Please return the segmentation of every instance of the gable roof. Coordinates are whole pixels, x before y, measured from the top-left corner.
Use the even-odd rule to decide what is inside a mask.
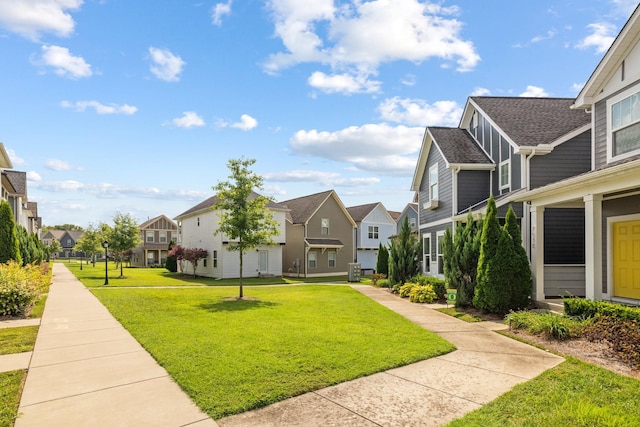
[[[379,204],[379,202],[375,203],[372,203],[356,206],[346,208],[352,218],[356,222],[362,222],[366,216],[370,214]]]
[[[494,163],[489,156],[485,153],[472,136],[466,129],[441,127],[428,127],[427,130],[433,137],[433,142],[437,145],[448,164],[492,164]]]
[[[288,220],[295,224],[306,224],[321,206],[325,203],[328,198],[333,197],[354,227],[358,226],[357,225],[334,190],[330,190],[285,201],[279,203],[289,209],[287,217]]]
[[[14,189],[15,193],[14,194],[26,196],[27,190],[27,183],[26,172],[23,172],[11,170],[6,170],[2,173],[4,173]]]
[[[417,216],[418,212],[418,203],[408,203],[405,207],[402,212],[399,213],[398,218],[402,215],[409,211],[409,210],[413,210]]]
[[[141,230],[147,228],[151,225],[159,220],[164,219],[175,226],[177,229],[177,224],[173,223],[175,222],[166,216],[166,215],[163,214],[156,217],[150,219],[140,224],[139,227]]]
[[[571,109],[576,99],[570,98],[543,98],[521,97],[470,97],[468,104],[472,105],[499,128],[516,147],[531,147],[541,145],[550,144],[580,128],[590,125],[591,116],[579,110]],[[465,127],[462,122],[470,120],[467,104],[460,127]]]
[[[638,5],[613,42],[589,78],[576,98],[574,103],[573,108],[589,108],[594,102],[594,98],[600,93],[603,88],[612,78],[613,73],[619,68],[620,64],[637,43],[640,38],[640,5]],[[626,85],[629,82],[622,82]]]
[[[200,212],[207,211],[211,210],[218,201],[218,196],[212,196],[184,212],[173,218],[177,220],[184,217],[193,215]],[[269,201],[266,205],[266,207],[275,210],[286,210],[286,208],[279,203]],[[254,191],[253,190],[247,200],[252,200],[256,198],[262,196]]]
[[[388,211],[388,212],[393,219],[393,220],[397,222],[398,218],[400,217],[402,213],[398,211]]]

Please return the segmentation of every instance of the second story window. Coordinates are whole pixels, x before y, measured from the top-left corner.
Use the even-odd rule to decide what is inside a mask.
[[[325,218],[322,218],[321,221],[321,235],[329,235],[329,219]]]
[[[438,165],[433,165],[429,170],[429,200],[438,200]]]
[[[499,167],[500,175],[500,189],[510,188],[510,161],[508,160],[504,160],[506,161],[501,162]]]
[[[146,234],[146,242],[149,243],[153,243],[154,241],[154,232],[152,231],[147,231]]]
[[[609,150],[609,158],[614,158],[633,152],[640,150],[640,92],[629,95],[627,91],[621,95],[615,97],[610,105],[610,134],[611,142]]]
[[[159,235],[159,242],[162,243],[167,243],[167,232],[160,232]]]
[[[371,239],[378,239],[379,237],[379,227],[377,226],[368,226],[368,238]]]

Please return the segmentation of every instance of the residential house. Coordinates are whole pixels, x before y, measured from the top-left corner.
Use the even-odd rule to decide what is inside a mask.
[[[77,242],[83,236],[83,231],[71,230],[61,230],[51,229],[42,234],[41,240],[47,245],[51,245],[53,239],[58,240],[61,246],[61,250],[56,254],[51,254],[55,257],[60,258],[67,258],[84,257],[83,252],[76,252],[74,248]]]
[[[133,251],[130,264],[134,267],[147,267],[164,266],[168,252],[169,242],[177,243],[178,239],[178,228],[177,224],[165,215],[161,215],[148,220],[139,225],[141,242]]]
[[[289,209],[286,219],[286,243],[283,253],[283,275],[298,277],[317,277],[339,275],[347,275],[349,271],[349,265],[355,261],[354,230],[357,226],[337,194],[333,189],[323,192],[280,202],[280,204]]]
[[[531,263],[535,278],[534,297],[539,301],[558,295],[563,283],[571,283],[573,294],[583,295],[590,299],[602,299],[640,305],[640,8],[636,8],[570,107],[576,112],[587,112],[593,124],[590,171],[567,179],[558,179],[520,195],[516,198],[528,204],[531,214]],[[565,226],[576,230],[569,233],[553,224],[558,214],[566,210],[580,212],[583,220],[577,224],[566,222]],[[562,251],[579,253],[581,258],[557,265],[554,258]]]
[[[419,219],[418,208],[418,203],[408,203],[405,207],[402,212],[399,212],[397,217],[395,218],[396,222],[396,234],[399,234],[401,228],[406,218],[409,224],[411,231],[415,233],[418,232],[418,223]]]
[[[354,234],[356,253],[356,262],[360,264],[361,270],[363,274],[369,272],[374,273],[376,268],[379,245],[389,246],[390,237],[396,234],[396,222],[386,209],[382,203],[378,202],[346,208],[348,212],[356,224]]]
[[[8,200],[10,190],[13,191],[12,187],[4,173],[5,169],[12,169],[13,167],[12,163],[2,143],[0,143],[0,199]]]
[[[13,211],[15,223],[22,226],[30,233],[34,233],[39,234],[39,224],[41,220],[37,217],[37,204],[34,202],[28,202],[27,197],[27,183],[26,172],[10,170],[2,170],[3,191],[4,197],[9,203]]]
[[[235,251],[228,251],[227,248],[235,242],[222,233],[215,233],[219,227],[220,210],[213,210],[218,200],[217,196],[212,196],[175,217],[174,220],[178,222],[179,238],[179,243],[182,247],[195,249],[200,248],[207,250],[209,254],[207,259],[201,260],[197,267],[196,274],[204,276],[218,278],[239,278],[240,266],[239,252]],[[243,258],[243,277],[257,277],[262,275],[281,276],[282,272],[283,246],[286,240],[285,214],[288,210],[279,203],[269,202],[266,207],[270,210],[274,220],[279,224],[279,234],[273,238],[275,245],[262,245],[251,251],[244,253]],[[185,263],[185,273],[192,273],[192,268],[189,263]],[[254,192],[250,195],[250,200],[260,196]]]
[[[512,206],[524,230],[530,229],[525,200],[518,199],[517,195],[534,188],[588,171],[591,165],[590,116],[581,111],[570,108],[575,100],[567,98],[482,97],[469,97],[459,127],[427,127],[425,132],[411,189],[419,194],[419,233],[423,241],[423,272],[439,276],[443,275],[442,242],[446,228],[454,229],[458,221],[465,221],[467,212],[482,213],[490,196],[495,196],[499,217],[504,218],[508,207]],[[579,210],[554,212],[555,220],[565,224],[581,221]],[[567,251],[553,254],[559,258],[550,261],[566,261]],[[529,250],[529,233],[523,234],[523,246]],[[562,235],[557,235],[554,240],[562,240]]]

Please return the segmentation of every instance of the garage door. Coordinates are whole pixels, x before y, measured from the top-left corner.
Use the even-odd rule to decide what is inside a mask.
[[[637,299],[640,299],[640,220],[636,221],[619,222],[613,224],[613,295],[617,297]]]

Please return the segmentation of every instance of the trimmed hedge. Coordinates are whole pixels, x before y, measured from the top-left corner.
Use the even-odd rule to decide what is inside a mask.
[[[569,316],[592,318],[597,315],[602,316],[613,317],[628,320],[640,321],[640,308],[636,307],[631,307],[607,301],[597,301],[579,298],[563,298],[564,313]]]

